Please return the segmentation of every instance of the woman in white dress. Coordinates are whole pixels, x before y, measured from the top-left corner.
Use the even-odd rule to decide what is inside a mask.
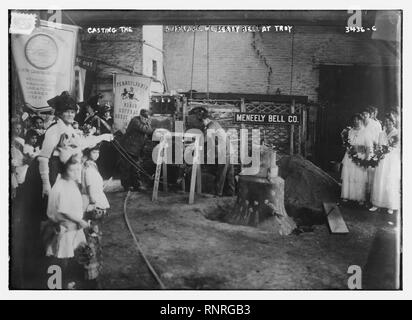
[[[398,210],[400,206],[400,177],[401,172],[400,147],[398,131],[395,127],[396,121],[391,114],[385,116],[384,124],[385,130],[380,134],[379,139],[378,146],[387,150],[383,157],[380,161],[376,169],[372,191],[372,195],[371,200],[373,207],[368,210],[375,211],[379,208],[386,208],[389,214],[392,214],[394,210]]]
[[[343,201],[351,200],[359,202],[362,206],[366,199],[367,175],[367,170],[358,162],[367,159],[371,150],[371,143],[366,134],[362,122],[362,118],[360,114],[355,114],[352,118],[353,127],[346,129],[347,137],[346,144],[347,150],[342,161],[342,182],[341,197]],[[343,131],[342,136],[346,135]]]

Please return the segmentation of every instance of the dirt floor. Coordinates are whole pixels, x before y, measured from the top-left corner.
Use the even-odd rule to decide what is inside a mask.
[[[158,202],[152,203],[150,194],[132,193],[127,205],[128,216],[132,226],[147,257],[168,289],[254,289],[348,289],[347,283],[349,275],[347,272],[350,265],[360,265],[363,269],[363,288],[393,289],[396,251],[394,245],[395,233],[398,227],[397,216],[384,213],[371,213],[364,209],[341,207],[342,214],[350,231],[348,235],[331,235],[326,224],[314,226],[314,231],[282,237],[270,231],[248,227],[232,225],[209,219],[215,217],[212,213],[228,207],[234,202],[234,198],[216,198],[212,196],[197,195],[193,205],[188,205],[188,194],[180,193],[171,193],[167,194],[160,192]],[[111,206],[110,216],[103,223],[103,233],[104,270],[100,283],[101,289],[159,289],[158,285],[148,270],[137,250],[125,223],[123,215],[123,203],[126,196],[125,192],[107,193]]]

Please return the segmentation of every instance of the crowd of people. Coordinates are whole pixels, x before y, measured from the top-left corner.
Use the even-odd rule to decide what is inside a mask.
[[[103,180],[96,163],[99,158],[99,149],[103,142],[109,142],[114,139],[109,130],[94,127],[93,121],[84,121],[81,128],[75,118],[80,108],[67,92],[47,101],[54,110],[54,119],[46,130],[42,116],[35,116],[12,120],[11,149],[11,180],[13,204],[12,221],[12,257],[13,261],[12,286],[16,288],[47,288],[47,279],[41,284],[30,282],[34,279],[38,281],[47,276],[47,266],[58,265],[61,269],[63,289],[81,288],[86,289],[96,288],[98,284],[97,279],[101,270],[101,235],[100,224],[110,206],[104,192]],[[101,118],[105,126],[111,125],[110,109],[106,107]],[[40,260],[45,263],[39,265]]]
[[[399,126],[399,119],[397,111],[393,111],[384,115],[382,123],[377,119],[378,111],[377,107],[368,107],[362,113],[358,113],[352,116],[352,126],[345,128],[341,133],[346,152],[342,161],[342,182],[341,197],[344,202],[349,200],[358,202],[362,206],[368,206],[370,211],[374,212],[380,209],[386,209],[389,215],[400,208],[401,164],[399,134],[398,130]]]

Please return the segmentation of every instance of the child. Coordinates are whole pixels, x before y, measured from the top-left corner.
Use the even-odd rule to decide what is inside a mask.
[[[400,146],[399,142],[398,131],[395,127],[396,121],[391,114],[385,115],[384,125],[385,131],[380,134],[378,146],[386,152],[380,160],[376,169],[372,191],[371,201],[374,206],[368,210],[373,212],[380,208],[386,208],[389,214],[392,214],[394,210],[398,210],[400,205],[400,175],[401,171],[400,167],[401,163],[400,152]]]
[[[17,187],[24,183],[27,169],[27,165],[24,162],[24,156],[23,152],[24,146],[24,139],[20,137],[22,131],[22,127],[20,123],[16,122],[13,126],[11,141],[11,146],[10,150],[11,156],[12,181],[12,187],[13,193]]]
[[[23,148],[23,153],[28,161],[27,161],[29,165],[33,159],[38,155],[40,151],[40,147],[38,145],[38,137],[39,137],[37,132],[33,130],[29,130],[26,135],[25,144]]]
[[[56,225],[57,232],[51,241],[46,246],[46,255],[57,258],[59,263],[63,268],[63,273],[69,280],[74,280],[73,270],[70,270],[70,264],[73,264],[75,254],[75,250],[81,246],[86,244],[86,239],[83,230],[89,226],[88,222],[83,220],[82,197],[76,181],[80,167],[80,163],[72,157],[63,165],[63,172],[60,178],[59,177],[51,190],[48,199],[47,215],[52,223]],[[73,286],[73,282],[68,284]]]
[[[99,224],[110,206],[104,192],[104,186],[102,177],[99,172],[96,161],[99,157],[99,145],[85,150],[84,153],[86,160],[83,165],[82,174],[83,207],[85,212],[85,217],[91,220],[92,228],[86,232],[86,236],[91,253],[90,256],[90,260],[84,264],[86,271],[85,276],[87,280],[90,280],[89,285],[96,289],[97,283],[91,284],[92,282],[97,280],[102,267],[102,258],[101,245],[100,245],[102,234],[99,228]]]
[[[81,136],[83,135],[83,131],[79,128],[79,123],[76,121],[75,120],[72,124],[72,126],[76,134],[79,134],[77,135]]]
[[[99,149],[100,145],[96,145],[95,147],[85,150],[84,153],[86,160],[83,165],[82,174],[82,180],[83,194],[87,196],[86,203],[95,207],[99,208],[103,210],[107,210],[110,206],[103,190],[104,188],[103,179],[99,172],[96,161],[99,157],[100,153]]]

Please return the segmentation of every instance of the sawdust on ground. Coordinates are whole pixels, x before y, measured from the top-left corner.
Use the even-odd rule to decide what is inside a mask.
[[[187,205],[187,194],[170,194],[160,193],[158,202],[152,203],[149,194],[132,193],[127,208],[129,219],[146,255],[168,289],[347,289],[348,269],[350,265],[365,265],[371,243],[378,228],[386,225],[386,221],[378,215],[372,215],[366,211],[342,209],[342,213],[350,231],[349,235],[330,235],[326,225],[316,225],[313,232],[282,237],[269,230],[263,230],[250,227],[231,225],[217,221],[216,217],[233,204],[234,198],[217,198],[210,196],[197,195],[193,205]],[[111,209],[110,216],[104,221],[103,230],[104,269],[100,284],[103,289],[159,289],[137,251],[124,222],[123,211],[124,192],[108,193]]]

